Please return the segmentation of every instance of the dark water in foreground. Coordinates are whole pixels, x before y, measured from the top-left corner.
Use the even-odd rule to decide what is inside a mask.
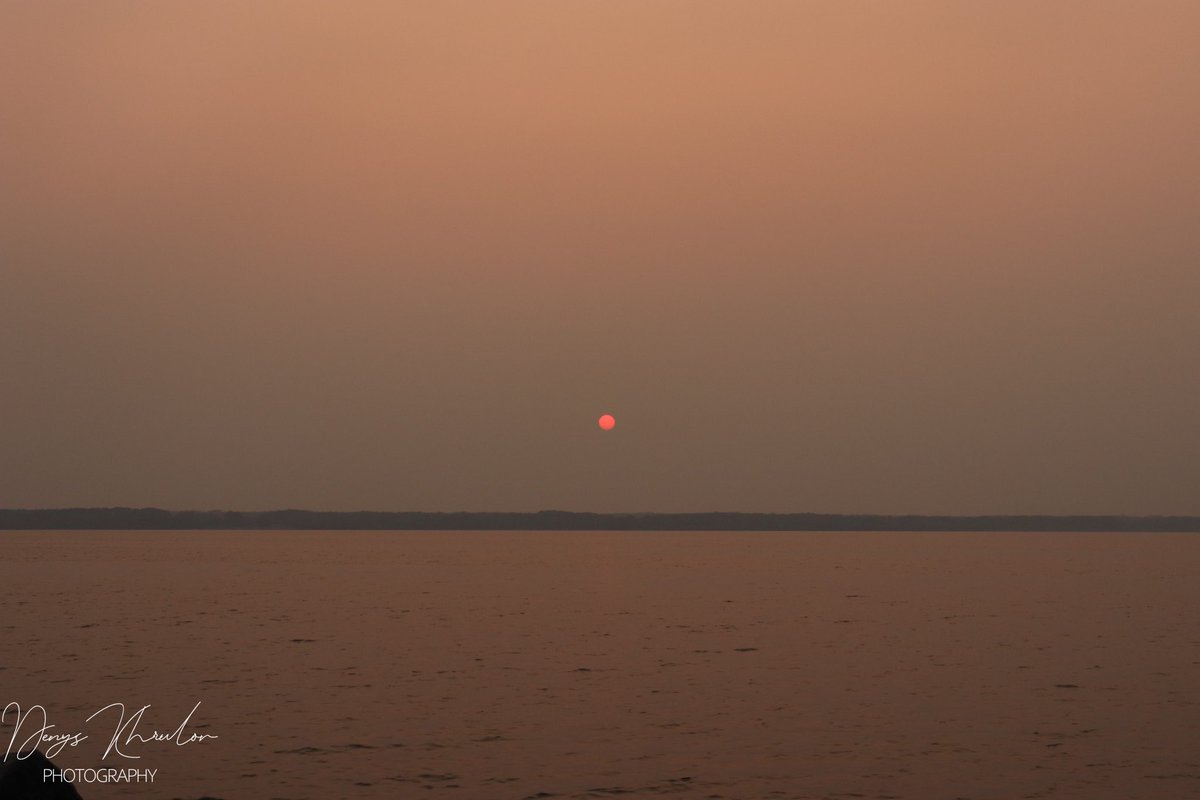
[[[43,704],[56,731],[84,731],[90,738],[54,758],[60,766],[156,768],[153,785],[79,785],[83,798],[451,798],[455,800],[677,796],[700,798],[1200,798],[1200,536],[1152,534],[304,532],[18,532],[3,534],[0,703]],[[118,701],[131,713],[150,703],[136,731],[172,733],[199,701],[183,732],[220,737],[186,745],[156,741],[122,748],[142,759],[100,758],[117,724],[115,709],[87,723],[86,716]],[[7,747],[15,718],[10,710],[0,740]]]

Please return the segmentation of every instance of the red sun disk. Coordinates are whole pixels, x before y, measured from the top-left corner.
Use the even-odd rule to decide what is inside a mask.
[[[598,419],[598,424],[601,429],[605,431],[611,431],[615,426],[615,418],[609,414],[604,414]]]

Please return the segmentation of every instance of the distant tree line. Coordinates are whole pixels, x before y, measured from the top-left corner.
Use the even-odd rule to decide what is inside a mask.
[[[173,511],[154,508],[0,509],[0,530],[73,530],[77,529],[138,530],[185,530],[206,529],[251,530],[627,530],[798,531],[975,531],[1200,532],[1200,517],[1188,516],[1004,515],[968,516],[705,512],[695,513],[600,513],[559,511],[519,512],[330,512],[299,510],[250,511]]]

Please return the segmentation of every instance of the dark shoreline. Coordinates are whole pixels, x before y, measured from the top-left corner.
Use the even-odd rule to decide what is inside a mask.
[[[0,530],[547,530],[891,531],[1196,532],[1200,532],[1200,516],[1006,515],[966,516],[930,515],[864,515],[842,514],[709,512],[697,513],[600,513],[560,511],[520,512],[337,512],[294,510],[254,511],[173,511],[154,508],[114,508],[26,509],[0,509]]]

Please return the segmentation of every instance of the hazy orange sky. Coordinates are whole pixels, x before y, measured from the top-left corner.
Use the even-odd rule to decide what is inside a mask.
[[[723,510],[972,513],[1200,513],[1200,2],[666,2],[214,2],[0,2],[0,506],[153,505],[181,508]],[[607,434],[595,422],[605,411],[619,423]]]

